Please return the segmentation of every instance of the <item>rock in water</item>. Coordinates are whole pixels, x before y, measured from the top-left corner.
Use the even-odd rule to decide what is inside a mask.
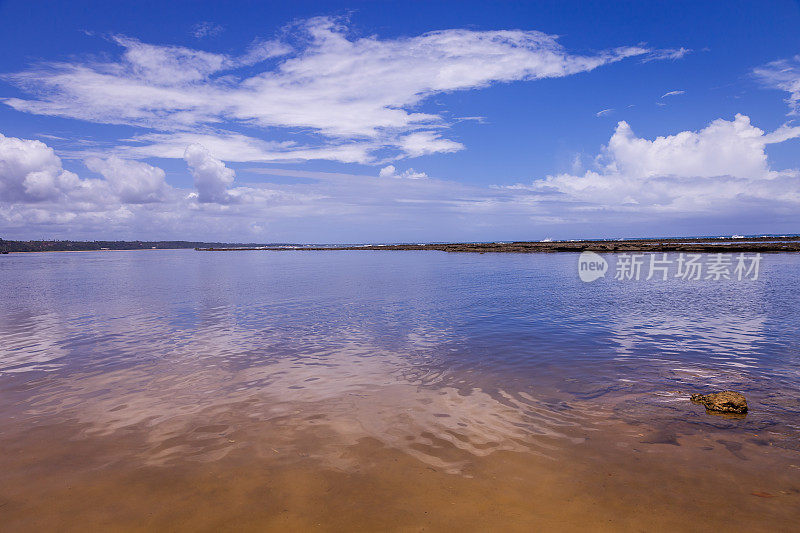
[[[722,391],[724,392],[714,393],[706,395],[696,394],[691,395],[691,401],[702,404],[708,409],[713,411],[731,413],[743,414],[747,412],[748,408],[746,398],[742,394],[732,391]]]

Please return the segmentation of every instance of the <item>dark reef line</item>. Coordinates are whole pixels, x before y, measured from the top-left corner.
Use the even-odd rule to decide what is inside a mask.
[[[276,251],[340,251],[344,250],[367,251],[394,251],[407,250],[482,253],[540,253],[593,251],[599,253],[642,252],[679,252],[702,253],[733,252],[800,252],[800,236],[789,237],[761,237],[741,239],[727,238],[704,238],[694,239],[678,238],[656,239],[561,241],[539,242],[463,243],[423,244],[366,245],[356,246],[271,246],[249,247],[197,247],[201,251],[236,251],[253,250]]]

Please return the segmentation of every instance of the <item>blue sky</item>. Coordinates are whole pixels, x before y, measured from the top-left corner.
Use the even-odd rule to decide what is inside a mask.
[[[209,2],[0,2],[0,236],[7,238],[99,238],[322,242],[489,240],[798,232],[800,200],[800,33],[800,5],[796,2],[632,2],[586,3],[354,2],[229,3]]]

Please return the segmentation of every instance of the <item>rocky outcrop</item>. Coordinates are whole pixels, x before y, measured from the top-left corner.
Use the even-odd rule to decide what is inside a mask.
[[[749,410],[745,396],[735,391],[724,391],[707,395],[695,394],[691,395],[690,401],[704,405],[708,410],[717,412],[743,414]]]

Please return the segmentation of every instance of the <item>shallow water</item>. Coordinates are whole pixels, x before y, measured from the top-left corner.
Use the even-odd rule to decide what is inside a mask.
[[[800,254],[764,254],[758,280],[618,281],[609,276],[587,284],[578,279],[576,254],[456,254],[404,251],[201,252],[157,251],[14,254],[0,257],[0,510],[4,529],[240,530],[247,529],[399,530],[500,529],[688,530],[726,526],[738,530],[792,530],[800,520]],[[717,417],[688,401],[689,393],[734,389],[747,394],[751,410],[745,418]]]

